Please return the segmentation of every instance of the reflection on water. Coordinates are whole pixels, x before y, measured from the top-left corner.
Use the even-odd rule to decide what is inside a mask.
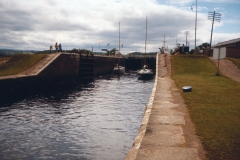
[[[111,75],[106,77],[100,77],[90,84],[74,87],[70,89],[59,89],[49,93],[35,95],[10,104],[3,105],[0,109],[0,155],[1,159],[87,159],[105,160],[124,159],[128,151],[131,147],[140,125],[145,107],[149,100],[154,80],[144,82],[137,79],[136,73],[129,73],[119,78]]]

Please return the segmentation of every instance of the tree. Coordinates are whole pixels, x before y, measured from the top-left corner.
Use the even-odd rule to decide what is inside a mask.
[[[205,43],[201,43],[203,44],[198,46],[200,48],[198,49],[203,49],[211,47],[210,46],[210,44],[206,42]]]
[[[193,54],[194,53],[194,49],[191,49],[190,54]]]
[[[201,45],[205,48],[209,48],[210,46],[210,44],[205,42],[206,43],[204,43]]]
[[[71,50],[66,51],[69,53],[75,53],[84,54],[88,54],[92,52],[90,50],[82,49],[78,49],[74,48]]]

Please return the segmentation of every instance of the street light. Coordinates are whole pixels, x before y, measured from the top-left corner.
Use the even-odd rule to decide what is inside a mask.
[[[195,47],[194,52],[196,55],[196,37],[197,23],[197,0],[196,1],[196,9],[195,22]],[[193,10],[192,6],[191,5],[191,10]]]

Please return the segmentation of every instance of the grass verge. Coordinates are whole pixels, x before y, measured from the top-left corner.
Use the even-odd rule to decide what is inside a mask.
[[[235,82],[224,76],[215,76],[217,72],[217,68],[209,58],[204,56],[188,56],[178,55],[172,57],[172,77],[178,88],[188,85],[192,86],[192,92],[182,92],[182,95],[188,108],[192,120],[195,125],[197,134],[201,140],[204,148],[207,152],[207,157],[210,159],[232,159],[230,160],[239,159],[240,155],[240,87],[240,83]]]
[[[240,60],[233,58],[227,57],[226,59],[230,60],[231,61],[239,68],[240,68]]]
[[[5,63],[1,65],[0,66],[0,76],[4,76],[16,74],[28,69],[38,62],[40,60],[46,56],[45,54],[17,54],[15,55]]]

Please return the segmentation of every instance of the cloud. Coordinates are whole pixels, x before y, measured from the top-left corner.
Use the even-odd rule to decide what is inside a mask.
[[[56,6],[57,3],[55,1],[51,0],[46,0],[47,3],[51,6]]]
[[[36,20],[32,19],[28,12],[21,10],[8,9],[6,10],[1,9],[0,12],[2,18],[0,20],[0,30],[4,30],[21,31],[26,31],[33,30],[33,27],[30,25],[27,24],[32,23],[36,22],[34,21]]]
[[[102,48],[109,44],[108,49],[118,47],[119,35],[119,21],[120,23],[121,42],[124,46],[121,50],[124,54],[135,51],[144,51],[146,23],[146,16],[148,19],[147,51],[156,51],[163,46],[164,33],[166,37],[166,45],[170,48],[174,48],[176,44],[176,39],[180,44],[185,43],[186,36],[184,32],[189,30],[188,40],[193,48],[195,28],[195,11],[191,11],[189,5],[193,2],[189,0],[181,1],[181,6],[175,4],[171,1],[141,0],[141,4],[138,0],[97,0],[99,1],[91,0],[86,1],[72,0],[71,1],[63,0],[59,1],[55,0],[37,0],[31,1],[23,0],[19,1],[15,0],[10,1],[2,0],[0,5],[3,6],[0,10],[1,17],[0,20],[0,48],[31,49],[43,50],[47,49],[56,42],[62,43],[63,49],[82,48],[86,48],[90,49],[93,45],[94,50],[99,50],[99,42]],[[209,41],[211,28],[211,21],[207,21],[207,13],[201,13],[200,10],[206,10],[205,6],[199,6],[197,29],[197,44]],[[233,21],[229,21],[214,25],[217,29],[228,23],[234,23]]]
[[[218,3],[218,4],[221,3],[229,3],[227,4],[232,3],[240,4],[239,0],[217,0],[219,1],[213,0],[205,0],[205,2]]]

